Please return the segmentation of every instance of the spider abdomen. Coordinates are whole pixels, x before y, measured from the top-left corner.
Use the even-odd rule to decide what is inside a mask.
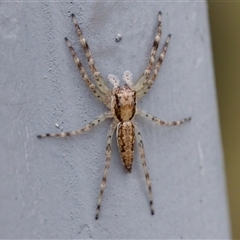
[[[128,172],[131,172],[134,154],[135,135],[135,131],[134,124],[130,121],[122,121],[124,122],[120,122],[117,127],[117,140],[118,146],[120,151],[123,164],[125,168]]]

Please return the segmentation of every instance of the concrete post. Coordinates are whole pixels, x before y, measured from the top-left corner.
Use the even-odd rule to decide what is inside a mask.
[[[230,239],[229,221],[226,195],[223,158],[219,125],[206,3],[194,2],[183,3],[153,2],[56,2],[26,2],[17,1],[0,3],[0,28],[0,110],[1,114],[0,143],[0,238],[145,238]],[[121,78],[124,71],[128,69],[133,73],[134,81],[139,77],[146,66],[157,26],[157,12],[162,10],[163,32],[160,47],[161,49],[168,34],[172,34],[170,45],[156,82],[150,92],[137,104],[143,109],[164,120],[176,120],[192,116],[192,121],[178,127],[161,127],[137,116],[145,147],[147,162],[152,182],[155,212],[154,216],[150,215],[147,190],[139,154],[136,151],[132,174],[125,174],[114,138],[112,159],[99,220],[94,219],[95,210],[105,161],[106,136],[109,120],[84,135],[63,139],[37,139],[36,135],[40,133],[73,130],[80,128],[107,109],[93,96],[82,80],[64,40],[67,35],[88,72],[90,72],[70,17],[70,13],[75,13],[93,54],[96,65],[106,79],[109,72]],[[116,34],[122,34],[121,42],[115,42]]]

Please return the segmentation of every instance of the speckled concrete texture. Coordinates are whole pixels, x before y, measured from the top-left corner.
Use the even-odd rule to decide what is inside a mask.
[[[118,238],[205,239],[223,239],[230,238],[230,234],[223,161],[216,97],[206,3],[202,2],[116,2],[29,2],[29,1],[0,2],[0,154],[0,238]],[[106,135],[110,119],[84,135],[63,139],[37,139],[36,135],[41,133],[74,130],[80,128],[106,110],[103,104],[96,99],[85,85],[63,38],[68,37],[90,75],[83,51],[80,46],[70,15],[74,12],[90,47],[97,67],[106,79],[109,72],[121,78],[124,71],[128,69],[132,72],[135,80],[141,75],[147,64],[157,25],[157,12],[162,10],[163,33],[160,49],[170,32],[172,37],[167,54],[153,88],[137,105],[143,109],[167,121],[176,120],[192,116],[192,121],[179,127],[162,127],[147,120],[137,117],[145,146],[147,163],[152,181],[155,215],[150,216],[147,189],[139,155],[136,151],[132,174],[126,174],[122,165],[116,143],[114,138],[111,164],[99,220],[94,219],[95,212],[105,160]],[[114,41],[118,33],[122,36],[121,42]]]

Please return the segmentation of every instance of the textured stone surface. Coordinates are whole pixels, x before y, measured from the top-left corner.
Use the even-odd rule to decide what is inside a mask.
[[[148,2],[142,3],[97,3],[93,2],[85,3],[6,2],[0,4],[0,110],[1,114],[0,143],[0,238],[189,238],[230,238],[223,161],[218,118],[206,3],[185,3]],[[110,122],[109,120],[84,135],[65,139],[37,139],[36,134],[50,132],[73,130],[82,127],[107,109],[94,97],[84,84],[63,38],[68,37],[89,72],[83,51],[79,45],[76,32],[70,18],[70,13],[75,13],[85,36],[88,41],[97,66],[105,78],[110,72],[121,78],[123,72],[128,69],[132,72],[135,80],[140,76],[146,65],[157,25],[157,14],[160,9],[163,14],[163,35],[161,48],[169,32],[173,35],[163,64],[154,87],[138,104],[141,108],[165,120],[176,120],[191,116],[192,121],[179,127],[161,127],[144,119],[137,118],[145,146],[147,161],[153,188],[155,215],[151,217],[149,208],[147,190],[139,156],[136,151],[132,174],[125,174],[114,138],[112,159],[99,220],[94,219],[95,210],[105,161],[106,132]],[[123,37],[119,43],[114,40],[118,33]]]

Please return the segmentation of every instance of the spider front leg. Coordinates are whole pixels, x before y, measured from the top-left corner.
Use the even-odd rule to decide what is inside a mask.
[[[165,43],[163,50],[158,59],[156,63],[155,67],[153,71],[153,73],[150,79],[146,79],[143,83],[141,88],[137,91],[137,98],[139,99],[145,95],[151,87],[153,84],[156,78],[159,71],[161,65],[163,61],[167,51],[171,36],[171,34],[169,34]]]
[[[106,93],[108,93],[110,90],[102,77],[100,73],[96,68],[94,62],[89,46],[86,40],[83,36],[82,32],[76,18],[74,14],[72,14],[72,19],[80,41],[80,43],[84,51],[88,61],[89,66],[91,70],[96,81],[97,85],[101,91],[101,92]]]
[[[191,117],[182,119],[183,120],[168,122],[166,122],[142,110],[138,109],[136,113],[143,117],[144,117],[161,125],[166,126],[178,126],[186,122],[191,120]]]
[[[88,131],[99,124],[99,123],[103,122],[106,118],[110,118],[114,116],[112,114],[109,110],[109,112],[106,112],[98,117],[93,121],[92,122],[87,124],[84,128],[78,130],[66,132],[58,133],[48,133],[40,135],[37,135],[38,138],[51,137],[60,137],[73,136],[78,135],[84,133]]]
[[[90,79],[85,70],[80,60],[77,56],[75,51],[67,37],[65,37],[65,40],[69,48],[75,63],[79,70],[81,74],[84,81],[96,97],[101,100],[104,104],[110,108],[110,103],[108,100],[107,96],[104,94],[98,89],[96,87]]]
[[[159,12],[158,15],[158,24],[157,33],[153,43],[152,48],[150,53],[149,62],[147,67],[142,75],[137,81],[134,86],[134,90],[137,91],[139,91],[143,86],[144,82],[145,82],[148,80],[151,73],[151,70],[153,66],[155,61],[155,57],[159,44],[161,37],[162,29],[161,16],[161,12]]]
[[[102,182],[100,186],[100,192],[98,200],[96,212],[95,219],[97,220],[99,216],[100,209],[102,201],[103,194],[106,184],[106,183],[108,172],[110,165],[111,155],[111,151],[112,137],[117,125],[117,122],[114,120],[111,125],[108,131],[107,139],[106,154],[106,158],[105,167],[103,175]]]
[[[136,126],[135,127],[137,132],[136,137],[137,142],[139,149],[140,155],[142,162],[142,164],[146,180],[146,181],[148,188],[149,198],[149,202],[150,206],[151,214],[154,215],[153,201],[152,190],[151,182],[147,167],[146,162],[145,152],[143,143],[141,135]]]

